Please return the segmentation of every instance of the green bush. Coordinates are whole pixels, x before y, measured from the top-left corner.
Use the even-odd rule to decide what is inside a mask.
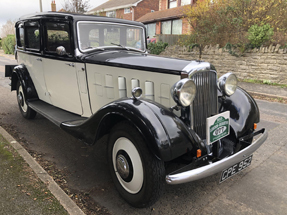
[[[151,54],[159,55],[161,52],[165,50],[165,49],[168,45],[168,43],[164,43],[161,41],[160,41],[156,43],[149,43],[148,45],[148,49],[149,49]]]
[[[0,38],[0,50],[2,47],[2,40]]]
[[[268,24],[263,25],[259,26],[256,24],[250,27],[248,31],[248,39],[253,46],[256,47],[260,47],[265,42],[270,40],[274,33],[273,30],[273,28]]]
[[[7,37],[3,38],[2,41],[2,47],[6,55],[7,54],[14,54],[15,46],[16,42],[15,39],[15,35],[7,35]]]

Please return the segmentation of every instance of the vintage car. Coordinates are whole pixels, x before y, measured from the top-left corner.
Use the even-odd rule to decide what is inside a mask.
[[[95,144],[103,135],[108,135],[107,148],[108,167],[117,190],[128,203],[135,207],[145,207],[151,205],[159,198],[165,182],[172,185],[194,181],[221,172],[220,183],[250,165],[253,153],[267,139],[267,132],[263,129],[255,131],[259,118],[259,109],[253,98],[244,90],[237,86],[237,77],[229,72],[218,79],[216,68],[209,63],[200,61],[191,61],[161,57],[148,54],[145,26],[141,23],[120,19],[96,16],[79,15],[64,13],[47,12],[24,16],[16,22],[17,58],[18,65],[6,66],[5,77],[11,77],[11,89],[16,91],[20,111],[25,118],[32,119],[38,113],[46,117],[59,127],[87,144]],[[177,163],[171,173],[166,171],[166,166]]]

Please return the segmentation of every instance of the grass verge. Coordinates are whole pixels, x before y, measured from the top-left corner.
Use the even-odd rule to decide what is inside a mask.
[[[1,191],[0,200],[0,211],[4,214],[38,214],[49,215],[51,214],[60,215],[68,214],[67,212],[58,201],[50,192],[47,188],[45,184],[40,180],[34,172],[23,159],[5,139],[0,135],[0,193]]]
[[[269,80],[264,80],[248,79],[244,79],[239,81],[250,83],[261,84],[271,85],[274,86],[278,86],[282,88],[287,88],[287,84],[282,84],[274,83]]]

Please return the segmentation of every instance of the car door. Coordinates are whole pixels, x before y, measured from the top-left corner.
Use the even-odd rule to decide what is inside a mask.
[[[27,21],[19,24],[16,29],[17,29],[17,33],[18,41],[17,39],[18,59],[18,63],[25,65],[28,71],[36,89],[39,99],[51,104],[50,98],[48,94],[45,81],[42,61],[41,48],[41,37],[40,20],[30,20],[32,21]],[[24,43],[25,45],[25,52],[24,49]]]
[[[73,57],[73,44],[71,38],[72,35],[69,22],[65,21],[62,22],[58,20],[54,21],[48,20],[44,22],[44,57],[42,61],[44,69],[44,75],[47,88],[52,104],[55,106],[70,112],[82,115],[83,112],[81,103],[76,67],[76,63]],[[61,56],[56,53],[56,48],[62,46],[66,49],[66,54]]]

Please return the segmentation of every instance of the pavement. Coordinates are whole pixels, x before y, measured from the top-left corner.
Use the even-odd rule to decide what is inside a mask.
[[[252,95],[260,96],[264,96],[268,98],[277,98],[287,100],[287,87],[276,86],[272,85],[262,84],[249,83],[245,82],[239,82],[239,86],[246,90],[248,92]]]
[[[1,48],[0,51],[0,56],[2,56],[9,59],[14,60],[15,60],[15,56],[14,55],[6,54],[4,52]]]
[[[53,179],[33,158],[16,140],[1,127],[0,128],[0,133],[6,141],[10,144],[36,174],[36,176],[44,183],[51,194],[61,204],[68,214],[74,215],[80,215],[84,213],[68,196],[57,184]],[[270,85],[241,82],[238,85],[247,91],[252,95],[263,96],[268,98],[272,98],[283,99],[287,101],[287,87],[283,87]],[[17,179],[13,179],[12,171],[6,171],[5,173],[10,180],[5,181],[5,189],[8,187],[13,187]],[[21,204],[26,204],[24,207],[30,209],[35,208],[35,202],[26,200]],[[0,50],[0,56],[13,60],[15,59],[14,55],[8,55],[4,54],[3,50]],[[7,206],[7,204],[2,203],[0,198],[0,211],[3,206],[7,207]],[[13,199],[16,197],[11,195],[11,196],[6,196],[5,199]],[[53,212],[53,214],[63,214],[61,209],[57,212]],[[13,207],[14,203],[8,204],[11,207]],[[46,207],[45,205],[41,206],[37,205],[37,207]],[[16,214],[15,212],[5,214]],[[9,195],[9,191],[5,194]],[[0,190],[2,185],[0,183]],[[32,212],[28,214],[33,214]],[[19,186],[23,186],[22,184]],[[1,156],[0,159],[1,162]]]

